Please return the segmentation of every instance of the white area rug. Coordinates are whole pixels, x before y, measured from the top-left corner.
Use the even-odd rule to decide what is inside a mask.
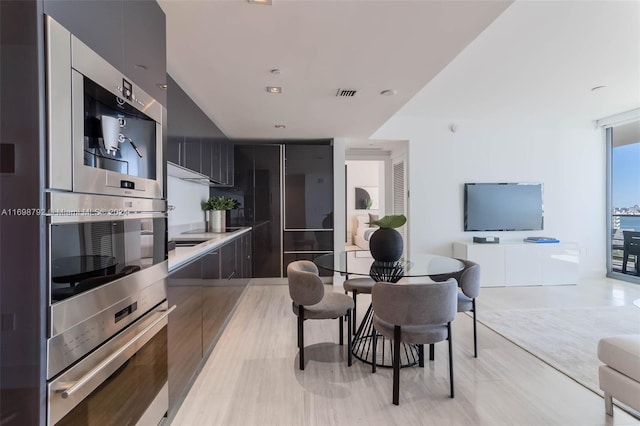
[[[597,357],[597,346],[599,339],[608,336],[630,334],[640,334],[640,309],[634,305],[617,307],[549,309],[524,309],[482,312],[478,309],[478,320],[482,323],[563,373],[597,393],[602,394],[598,385],[598,366],[601,364]]]

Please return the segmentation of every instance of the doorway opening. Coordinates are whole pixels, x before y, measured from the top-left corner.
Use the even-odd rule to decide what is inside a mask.
[[[371,226],[369,222],[388,215],[406,215],[408,220],[405,225],[397,229],[403,237],[404,247],[404,254],[408,255],[410,219],[407,214],[409,208],[408,191],[408,172],[407,167],[408,141],[366,141],[366,148],[355,145],[347,146],[345,153],[345,248],[349,250],[369,250],[368,241],[371,235],[377,228]]]

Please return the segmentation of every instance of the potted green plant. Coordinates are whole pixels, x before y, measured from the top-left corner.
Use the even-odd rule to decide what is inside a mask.
[[[201,207],[206,212],[207,218],[207,232],[225,232],[226,228],[226,211],[237,207],[238,202],[234,199],[223,196],[210,197],[207,201],[202,202]]]
[[[395,262],[402,256],[403,248],[403,242],[401,234],[394,228],[399,228],[405,224],[407,220],[404,215],[387,215],[378,220],[370,221],[369,224],[380,227],[371,236],[369,242],[369,246],[372,257],[377,261],[382,262]]]

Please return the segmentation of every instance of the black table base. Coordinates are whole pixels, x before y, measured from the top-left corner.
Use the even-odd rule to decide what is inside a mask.
[[[365,363],[373,365],[373,335],[376,331],[373,325],[373,312],[372,305],[370,304],[360,325],[353,340],[353,346],[352,353],[356,358]],[[377,344],[376,365],[379,367],[393,367],[393,348],[392,341],[383,336],[378,333]],[[418,364],[419,360],[419,345],[414,345],[401,343],[400,364],[401,367],[409,367]]]

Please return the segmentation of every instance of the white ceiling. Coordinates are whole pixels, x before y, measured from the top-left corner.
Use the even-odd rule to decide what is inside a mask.
[[[272,6],[250,4],[245,0],[159,0],[167,18],[167,52],[168,72],[228,137],[235,138],[283,139],[307,139],[340,137],[366,139],[446,66],[466,46],[509,6],[510,1],[414,0],[410,1],[344,0],[273,0]],[[335,97],[338,88],[358,90],[353,98]],[[265,86],[282,86],[282,94],[268,94]],[[386,89],[397,90],[396,96],[381,96],[380,92]],[[269,73],[272,68],[280,69],[280,75]],[[287,129],[275,129],[276,124],[285,124]]]
[[[448,121],[454,123],[467,120],[520,125],[544,123],[552,125],[579,125],[640,107],[640,1],[516,1],[437,76],[403,107],[373,136],[390,135],[385,129],[392,128],[394,120],[411,117]],[[592,91],[597,85],[607,87]]]
[[[252,5],[243,0],[159,0],[167,16],[168,71],[228,137],[274,139],[347,137],[358,147],[381,146],[381,142],[368,140],[386,132],[376,132],[387,120],[406,116],[456,121],[473,120],[500,120],[504,122],[594,120],[640,107],[640,1],[593,0],[559,1],[519,0],[514,3],[485,1],[301,0],[273,0],[273,6]],[[355,98],[335,98],[337,88],[358,89]],[[281,95],[267,94],[265,87],[270,85],[283,87]],[[398,95],[386,98],[378,93],[385,89],[397,89]],[[280,68],[280,76],[269,73],[271,68]],[[285,124],[287,129],[275,129],[274,124]],[[592,92],[593,87],[602,85],[607,87]]]

